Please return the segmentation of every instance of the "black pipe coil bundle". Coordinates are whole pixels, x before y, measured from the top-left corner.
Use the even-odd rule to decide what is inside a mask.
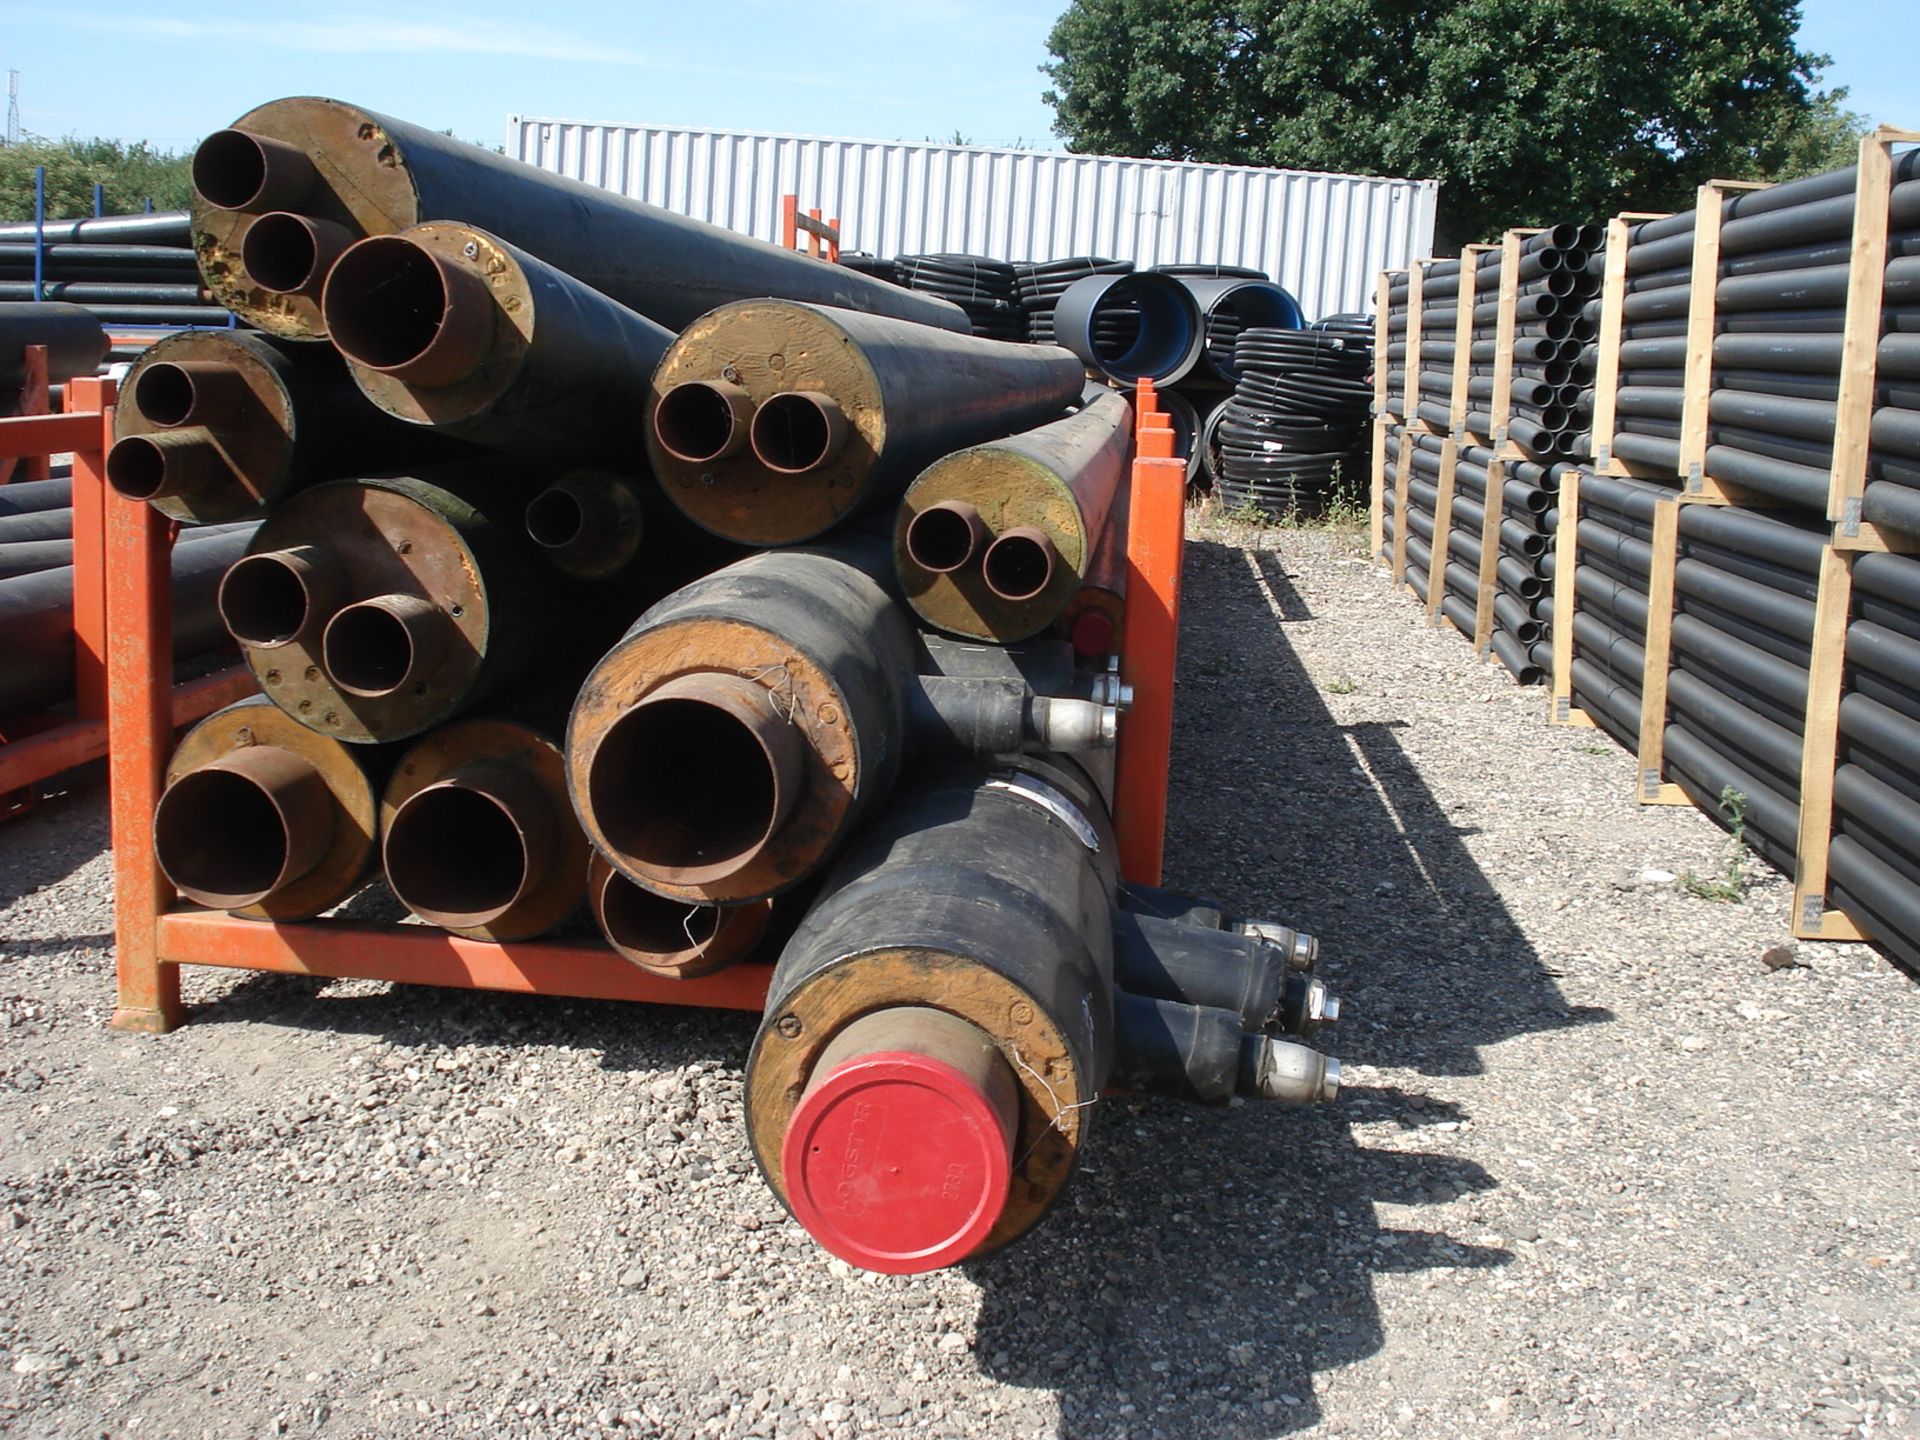
[[[1241,377],[1216,429],[1216,493],[1228,508],[1248,506],[1276,515],[1312,508],[1326,499],[1338,473],[1354,473],[1355,452],[1362,444],[1372,397],[1370,336],[1348,316],[1304,330],[1255,328],[1244,331],[1236,344],[1234,361]]]
[[[61,300],[90,309],[108,326],[226,326],[233,322],[229,311],[209,303],[199,274],[186,211],[47,221],[40,230],[41,294],[34,294],[36,227],[31,221],[0,224],[0,301]]]
[[[1181,277],[1226,279],[1267,280],[1272,279],[1264,271],[1236,265],[1209,263],[1169,263],[1151,267],[1154,272]]]
[[[937,253],[896,256],[894,262],[898,282],[906,288],[938,296],[959,306],[967,315],[975,334],[982,337],[1021,342],[1027,338],[1027,327],[1013,265],[1008,262],[966,254]]]
[[[1026,337],[1032,343],[1055,344],[1053,313],[1058,300],[1075,281],[1089,276],[1133,273],[1133,263],[1084,255],[1043,262],[1018,262],[1013,265],[1019,297],[1026,317]],[[1138,316],[1124,313],[1099,318],[1101,344],[1110,344],[1116,352],[1124,350],[1137,335]]]
[[[839,256],[838,263],[859,273],[894,284],[901,284],[895,261],[889,258],[882,258],[862,252],[852,252],[842,251]]]

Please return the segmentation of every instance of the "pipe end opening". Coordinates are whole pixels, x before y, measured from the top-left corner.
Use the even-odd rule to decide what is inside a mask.
[[[419,791],[398,808],[390,824],[384,848],[385,870],[394,893],[409,910],[434,924],[456,929],[488,924],[503,915],[525,892],[534,866],[526,835],[507,808],[491,795],[459,785],[438,784]]]
[[[161,867],[177,888],[190,899],[214,909],[237,909],[259,902],[282,882],[292,847],[284,816],[266,791],[250,777],[220,769],[206,769],[183,775],[164,792],[155,813],[155,851]]]
[[[769,470],[792,475],[804,474],[828,462],[838,450],[842,423],[836,406],[825,397],[803,392],[791,392],[771,397],[759,407],[752,420],[750,435],[754,453]]]

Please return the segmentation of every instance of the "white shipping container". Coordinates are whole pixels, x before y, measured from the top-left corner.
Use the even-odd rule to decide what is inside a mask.
[[[1370,309],[1376,275],[1432,252],[1437,182],[1006,149],[591,123],[514,115],[509,117],[506,154],[560,174],[770,241],[779,241],[782,195],[840,220],[843,248],[879,255],[949,251],[1020,261],[1093,254],[1132,262],[1140,268],[1169,263],[1218,263],[1251,267],[1272,276],[1298,298],[1308,318]]]

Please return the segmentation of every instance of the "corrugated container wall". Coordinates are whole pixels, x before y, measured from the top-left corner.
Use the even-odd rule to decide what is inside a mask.
[[[1093,253],[1146,266],[1175,262],[1241,264],[1273,276],[1297,297],[1310,318],[1371,308],[1374,277],[1432,251],[1436,182],[1015,150],[597,124],[510,115],[506,151],[512,157],[678,212],[772,241],[778,241],[783,194],[841,220],[843,248],[879,255],[949,251],[1028,261]]]

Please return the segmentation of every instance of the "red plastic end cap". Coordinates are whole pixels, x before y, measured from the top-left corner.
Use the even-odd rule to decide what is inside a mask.
[[[810,1089],[795,1111],[782,1150],[788,1202],[794,1214],[822,1246],[838,1257],[868,1270],[894,1274],[922,1273],[957,1263],[973,1252],[996,1225],[1008,1199],[1013,1137],[988,1097],[961,1071],[933,1057],[905,1050],[862,1055],[840,1065]]]
[[[1099,657],[1111,654],[1114,650],[1115,630],[1110,616],[1095,610],[1087,610],[1075,619],[1071,631],[1071,640],[1077,654],[1087,657]]]

